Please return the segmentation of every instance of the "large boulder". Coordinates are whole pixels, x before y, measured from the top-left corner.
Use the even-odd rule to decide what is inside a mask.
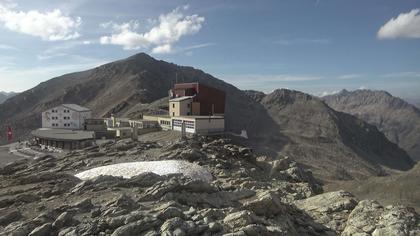
[[[358,201],[350,192],[342,191],[330,192],[326,193],[317,195],[306,199],[295,201],[295,205],[300,209],[305,211],[317,222],[326,225],[332,229],[336,231],[341,231],[345,228],[347,219],[350,213],[353,209],[357,205]]]
[[[263,192],[259,192],[256,196],[254,200],[249,201],[244,204],[244,208],[248,210],[252,211],[258,215],[271,216],[277,215],[278,214],[287,212],[290,207],[290,206],[287,205],[281,202],[280,198],[277,193],[270,191],[265,191]]]
[[[144,217],[143,219],[124,225],[116,229],[112,234],[112,236],[127,236],[138,235],[141,233],[149,230],[160,224],[160,220],[156,218],[152,217]]]
[[[52,226],[51,223],[46,223],[32,230],[28,235],[29,236],[46,236],[50,235],[52,230]]]
[[[128,210],[134,210],[138,208],[139,206],[133,199],[128,196],[124,194],[121,195],[113,199],[106,204],[109,207],[117,207],[122,208]]]
[[[252,212],[248,210],[242,210],[244,211],[234,212],[228,215],[223,219],[223,223],[228,226],[232,230],[241,228],[251,224],[257,224],[262,222],[263,221]]]
[[[12,222],[14,222],[22,218],[20,211],[16,210],[0,210],[0,226],[5,226]]]
[[[346,226],[342,234],[344,236],[357,235],[373,235],[377,236],[388,235],[418,235],[420,232],[420,219],[418,215],[414,210],[415,209],[399,206],[390,206],[385,208],[375,201],[369,200],[363,200],[355,207],[349,216]]]

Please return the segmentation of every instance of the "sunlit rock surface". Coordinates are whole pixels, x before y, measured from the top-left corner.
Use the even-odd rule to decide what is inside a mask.
[[[107,175],[128,178],[141,174],[141,173],[152,172],[159,175],[175,174],[180,173],[190,178],[195,179],[202,180],[208,182],[212,181],[213,178],[210,172],[206,169],[196,164],[185,161],[177,160],[166,160],[164,161],[150,161],[134,162],[122,163],[98,167],[76,174],[75,176],[83,180],[92,179],[101,175]]]

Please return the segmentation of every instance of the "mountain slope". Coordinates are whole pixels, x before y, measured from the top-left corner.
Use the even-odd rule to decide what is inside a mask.
[[[6,92],[0,91],[0,104],[2,103],[9,98],[16,95],[18,93],[10,92]]]
[[[283,89],[279,89],[263,97],[260,101],[272,118],[279,125],[279,130],[289,141],[281,147],[277,147],[278,154],[292,156],[302,163],[312,167],[316,176],[322,176],[328,179],[343,179],[362,178],[367,175],[382,175],[387,168],[405,170],[412,168],[413,162],[403,150],[393,143],[387,140],[385,136],[374,127],[353,116],[333,110],[318,98],[300,92]],[[266,146],[276,146],[272,139],[267,141]]]
[[[92,108],[95,116],[108,116],[111,112],[121,116],[136,117],[145,112],[165,112],[167,92],[175,82],[176,74],[179,82],[191,82],[196,81],[225,91],[227,96],[226,112],[225,116],[227,129],[237,133],[244,129],[248,131],[249,141],[260,151],[274,157],[278,155],[287,155],[313,168],[317,177],[328,179],[347,179],[381,175],[388,169],[406,170],[412,166],[412,162],[402,150],[387,140],[382,134],[372,127],[352,116],[335,112],[322,102],[306,94],[294,91],[280,90],[268,95],[253,91],[243,92],[235,87],[199,70],[157,60],[145,54],[141,53],[125,59],[111,63],[86,71],[64,75],[45,82],[8,100],[0,106],[0,130],[5,130],[7,125],[11,125],[17,137],[27,137],[31,130],[41,126],[40,115],[43,110],[64,103],[75,103]],[[5,137],[1,136],[0,142],[5,142]]]
[[[244,128],[254,135],[271,129],[274,123],[268,116],[264,116],[264,108],[258,103],[249,98],[240,90],[199,70],[189,67],[178,66],[174,64],[156,60],[144,53],[140,53],[129,58],[111,63],[86,71],[68,74],[47,81],[10,99],[0,106],[0,129],[5,131],[5,126],[12,125],[16,137],[26,137],[31,130],[41,125],[41,112],[46,109],[64,103],[75,103],[92,108],[95,116],[107,116],[111,114],[136,116],[143,111],[134,108],[149,108],[149,103],[167,96],[169,90],[175,82],[176,73],[178,77],[178,81],[187,82],[197,81],[223,90],[228,94],[226,109],[226,124],[229,129],[237,132]],[[240,114],[248,119],[235,119],[236,114]],[[0,143],[5,143],[5,137],[1,135]],[[254,123],[260,123],[265,125],[257,128]]]
[[[330,95],[322,98],[327,104],[336,110],[352,114],[360,118],[369,123],[374,125],[386,135],[388,139],[402,147],[414,160],[420,160],[420,110],[412,105],[399,98],[395,97],[384,91],[361,90],[349,91],[344,90],[339,93],[334,95]]]

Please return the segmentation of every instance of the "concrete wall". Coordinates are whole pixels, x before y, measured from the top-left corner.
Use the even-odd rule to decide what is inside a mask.
[[[49,109],[43,112],[42,113],[42,128],[50,128],[73,129],[84,129],[84,122],[86,118],[91,118],[91,111],[83,112],[77,112],[60,105],[54,108]]]
[[[158,122],[160,126],[163,130],[171,130],[172,128],[172,123],[171,118],[168,118],[158,117]]]
[[[173,130],[180,131],[182,131],[182,123],[184,123],[185,127],[185,131],[188,133],[195,133],[195,120],[194,118],[180,117],[172,117],[172,126]]]
[[[144,115],[143,114],[143,119],[146,120],[154,121],[158,121],[158,116]]]
[[[154,128],[159,127],[157,121],[147,120],[130,120],[129,122],[131,127],[136,127],[140,129]]]
[[[201,133],[203,134],[215,132],[223,132],[225,128],[225,124],[224,119],[196,119],[196,127],[195,129],[196,133]]]
[[[185,100],[173,102],[171,100],[169,103],[169,115],[172,116],[184,116],[191,115],[192,107],[192,99],[185,99]]]

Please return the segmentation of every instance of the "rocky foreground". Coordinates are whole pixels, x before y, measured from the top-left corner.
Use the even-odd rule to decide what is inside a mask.
[[[110,235],[114,236],[153,235],[420,235],[420,218],[414,209],[402,206],[382,206],[375,201],[367,200],[358,201],[351,193],[343,191],[322,193],[322,188],[309,171],[304,170],[299,164],[287,158],[272,160],[264,156],[258,157],[253,154],[251,149],[236,145],[227,139],[208,139],[201,138],[167,144],[150,142],[146,143],[123,140],[116,142],[109,142],[83,150],[69,153],[64,156],[44,156],[29,160],[22,160],[10,164],[0,169],[0,235],[58,235],[62,236],[79,235]],[[110,176],[100,176],[93,179],[83,181],[73,176],[81,171],[104,165],[139,160],[185,160],[196,163],[210,171],[214,177],[211,182],[188,178],[180,174],[174,174],[162,176],[152,173],[143,173],[128,179]]]

